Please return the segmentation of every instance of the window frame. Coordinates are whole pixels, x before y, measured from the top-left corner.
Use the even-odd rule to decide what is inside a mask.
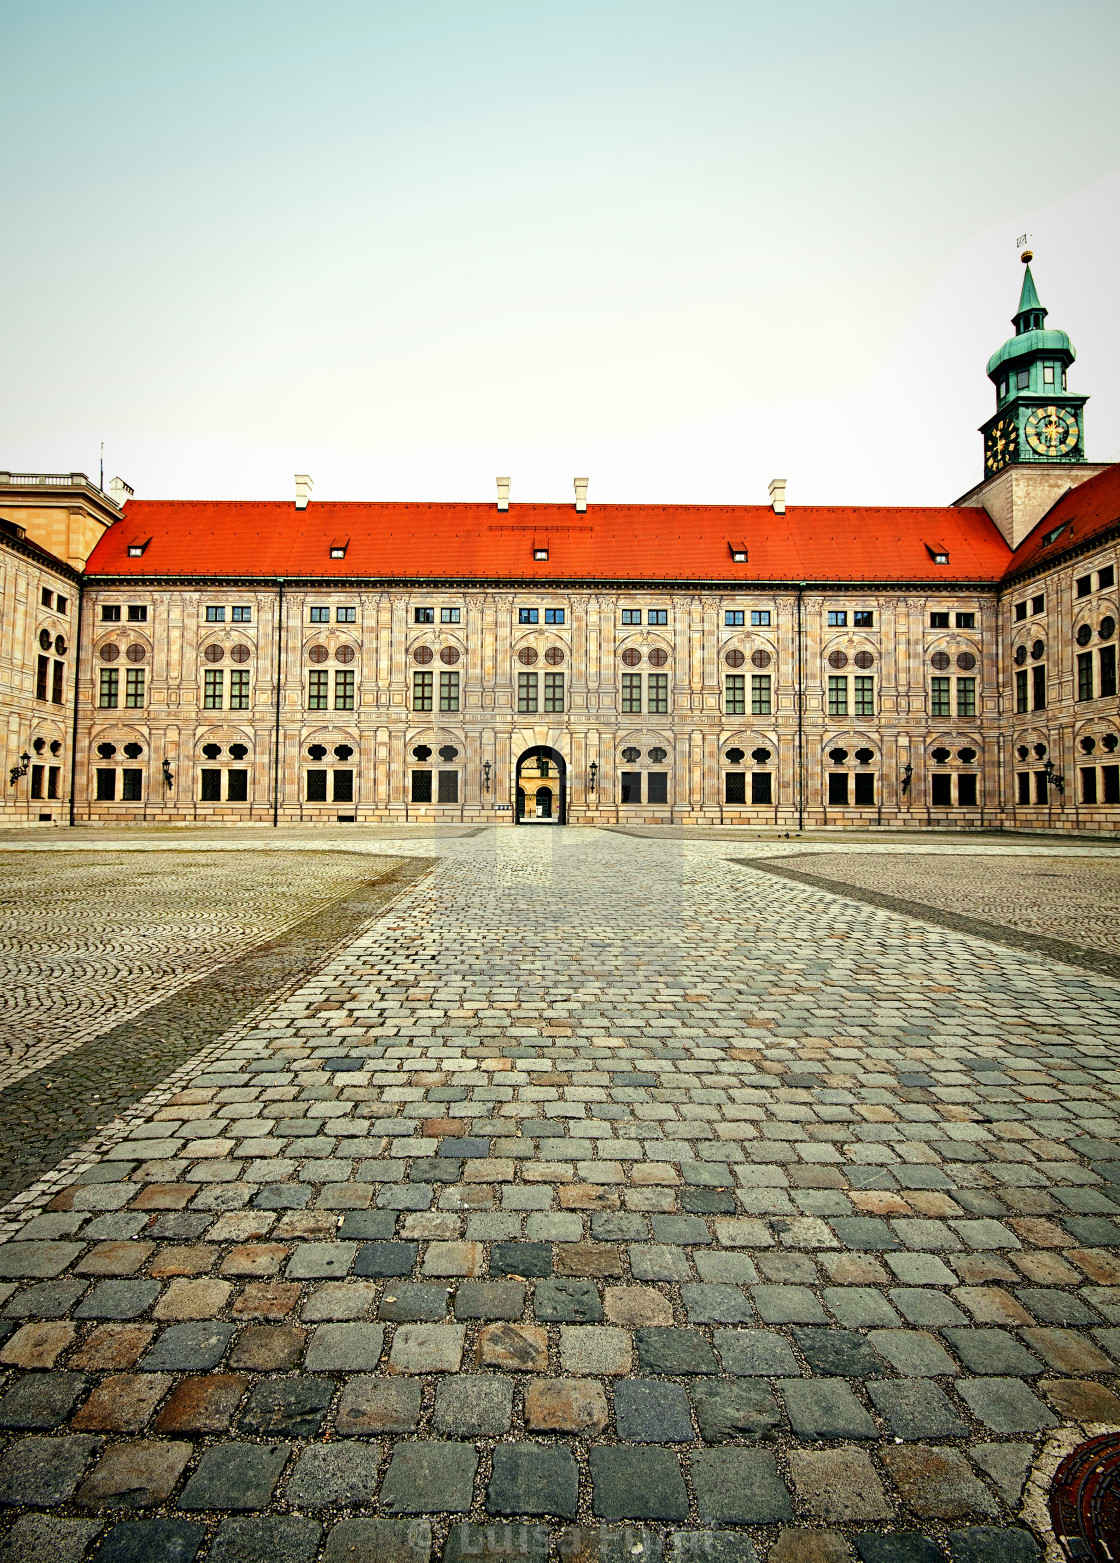
[[[226,620],[226,610],[225,605],[205,605],[205,623],[224,623]]]
[[[551,625],[564,625],[566,622],[566,608],[545,608],[545,623]]]
[[[848,627],[848,610],[843,610],[836,609],[832,610],[826,610],[826,627]]]
[[[250,692],[249,669],[232,669],[230,678],[229,695],[229,710],[246,710],[250,708]]]
[[[519,714],[536,714],[539,710],[539,683],[537,671],[518,671],[517,708]]]
[[[827,702],[827,715],[832,716],[840,716],[847,717],[849,713],[849,677],[845,674],[829,674],[828,679]]]
[[[440,612],[440,622],[443,624],[460,624],[461,620],[461,607],[441,607]]]
[[[234,605],[231,610],[231,622],[242,623],[251,623],[253,610],[251,605]]]
[[[444,713],[458,712],[460,708],[460,679],[458,670],[440,670],[439,710]]]
[[[536,608],[519,607],[518,612],[518,624],[526,624],[535,625],[539,623],[539,610]]]
[[[356,624],[356,607],[352,606],[336,606],[335,617],[335,623]]]
[[[746,712],[746,676],[742,674],[725,674],[724,703],[724,714],[730,716],[744,716]]]
[[[652,672],[647,675],[646,714],[667,715],[669,710],[668,673]]]
[[[956,695],[957,717],[974,718],[977,714],[976,693],[977,679],[973,676],[963,676],[956,679]]]
[[[434,606],[415,606],[413,614],[413,624],[435,624],[435,611]]]
[[[413,672],[412,689],[412,710],[422,712],[432,712],[434,705],[434,672],[416,668]]]
[[[745,610],[725,610],[724,617],[724,627],[745,627]]]
[[[101,611],[100,622],[105,623],[117,623],[121,622],[121,605],[117,604],[101,604]]]
[[[875,677],[870,674],[855,674],[853,682],[853,715],[859,717],[874,717],[876,713],[875,692]]]
[[[309,622],[317,624],[330,623],[330,606],[316,605],[309,606]]]
[[[334,679],[334,711],[351,711],[355,710],[356,692],[356,675],[354,669],[336,669]]]
[[[204,672],[204,695],[203,710],[220,710],[224,708],[224,669],[206,668]]]
[[[126,670],[125,691],[125,709],[143,709],[145,704],[146,684],[145,674],[147,670],[143,667],[130,667]]]
[[[98,709],[118,709],[119,693],[119,670],[115,668],[101,667],[100,672]]]
[[[640,625],[642,621],[642,610],[639,608],[623,608],[621,611],[621,623],[627,626]]]
[[[308,672],[307,710],[324,711],[329,709],[329,671],[324,669],[313,669]]]
[[[564,686],[565,674],[561,671],[546,671],[544,677],[544,709],[546,713],[555,714],[563,713],[565,709],[565,690]]]
[[[768,674],[752,673],[751,678],[751,716],[772,715],[772,676]]]
[[[651,625],[660,626],[668,626],[668,609],[647,609],[647,623]]]
[[[127,622],[134,623],[147,623],[148,619],[148,609],[146,605],[142,604],[127,604]]]
[[[930,687],[930,717],[934,719],[945,719],[951,717],[952,682],[949,676],[931,676]]]

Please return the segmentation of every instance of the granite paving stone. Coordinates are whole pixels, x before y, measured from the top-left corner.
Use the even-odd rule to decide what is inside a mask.
[[[875,1438],[875,1425],[846,1382],[835,1379],[780,1379],[779,1383],[794,1434],[809,1440],[826,1439]]]
[[[207,1534],[200,1524],[188,1520],[159,1518],[121,1521],[109,1530],[97,1554],[100,1563],[195,1563]]]
[[[209,1563],[311,1563],[317,1552],[322,1534],[322,1527],[311,1519],[296,1515],[258,1516],[225,1519],[220,1526],[209,1555]]]
[[[635,1448],[622,1445],[598,1445],[592,1447],[589,1457],[592,1485],[592,1507],[595,1515],[606,1520],[685,1520],[688,1514],[688,1496],[677,1455],[671,1451],[652,1448]]]
[[[689,1465],[700,1519],[708,1522],[766,1524],[792,1519],[792,1507],[772,1454],[756,1450],[726,1448],[700,1451],[689,1456]]]
[[[767,1385],[757,1380],[748,1379],[740,1382],[714,1382],[695,1385],[691,1393],[701,1435],[706,1442],[712,1443],[741,1438],[770,1438],[786,1423]]]
[[[892,1432],[903,1439],[911,1439],[966,1436],[968,1427],[939,1387],[927,1379],[901,1378],[868,1383],[868,1395]]]
[[[802,1502],[814,1516],[832,1523],[864,1522],[890,1517],[891,1506],[868,1454],[860,1449],[839,1448],[819,1450],[794,1450],[789,1458],[793,1483]]]
[[[399,1520],[384,1518],[356,1517],[339,1520],[329,1530],[323,1555],[324,1563],[430,1563],[432,1548],[431,1527],[429,1521],[418,1519]]]
[[[52,1507],[66,1501],[73,1493],[89,1460],[102,1445],[103,1439],[85,1434],[52,1439],[40,1437],[25,1438],[11,1443],[0,1456],[0,1505],[24,1505]]]
[[[472,1445],[431,1440],[421,1443],[400,1443],[395,1446],[390,1464],[383,1480],[380,1496],[380,1505],[391,1513],[465,1513],[471,1508],[475,1473],[480,1459],[478,1452]]]
[[[577,1513],[578,1471],[573,1455],[566,1449],[529,1442],[502,1442],[494,1448],[492,1473],[485,1500],[488,1512],[498,1514],[551,1515],[572,1519]]]
[[[1058,1420],[1019,1378],[994,1376],[960,1379],[956,1386],[958,1393],[978,1419],[997,1433],[1035,1432],[1058,1425]]]
[[[497,1437],[509,1431],[513,1413],[513,1384],[499,1375],[456,1374],[437,1382],[433,1423],[440,1433],[462,1438]]]
[[[248,1510],[266,1508],[290,1454],[290,1446],[286,1444],[223,1443],[209,1447],[203,1452],[199,1464],[179,1496],[179,1507],[188,1510]]]
[[[300,1454],[286,1489],[288,1501],[299,1507],[314,1509],[373,1505],[376,1494],[380,1451],[376,1445],[362,1440],[338,1439],[329,1444],[315,1445],[305,1449]]]

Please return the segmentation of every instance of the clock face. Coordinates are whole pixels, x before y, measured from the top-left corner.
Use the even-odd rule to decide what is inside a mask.
[[[985,462],[987,470],[992,473],[999,471],[1016,456],[1018,447],[1018,430],[1015,421],[1010,418],[1002,418],[994,424],[988,433],[985,444]]]
[[[1077,418],[1070,410],[1052,405],[1035,409],[1028,418],[1025,425],[1026,439],[1033,450],[1040,454],[1053,457],[1064,455],[1075,449],[1078,443],[1079,429]]]

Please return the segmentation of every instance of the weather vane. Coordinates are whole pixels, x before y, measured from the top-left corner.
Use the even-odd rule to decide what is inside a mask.
[[[1033,258],[1033,253],[1029,247],[1023,248],[1029,245],[1030,234],[1023,234],[1016,240],[1017,249],[1024,251],[1020,258],[1023,264],[1028,264]]]

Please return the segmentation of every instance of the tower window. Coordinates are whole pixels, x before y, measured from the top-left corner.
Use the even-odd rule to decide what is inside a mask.
[[[1027,389],[1029,384],[1029,371],[1018,371],[1017,378],[1017,389],[1022,390]]]
[[[1054,369],[1054,364],[1045,364],[1043,372],[1043,378],[1044,384],[1053,385],[1055,380]]]
[[[1008,382],[1005,380],[1000,382],[999,389],[999,397],[1002,398],[1006,397],[1008,389]]]

